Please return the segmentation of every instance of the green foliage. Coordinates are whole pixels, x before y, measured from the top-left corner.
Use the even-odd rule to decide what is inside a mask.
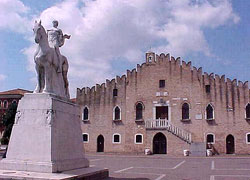
[[[12,103],[9,107],[7,111],[3,117],[3,125],[5,128],[5,130],[2,138],[1,141],[2,144],[8,144],[10,137],[12,129],[15,119],[16,112],[17,108],[17,104],[16,103]]]

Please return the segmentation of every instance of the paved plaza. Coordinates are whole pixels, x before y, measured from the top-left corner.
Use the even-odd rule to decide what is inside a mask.
[[[233,156],[224,156],[202,157],[172,157],[165,155],[156,155],[148,156],[140,155],[142,156],[103,154],[88,154],[87,157],[90,161],[90,165],[93,167],[97,167],[108,168],[111,176],[106,180],[173,180],[250,180],[250,156],[240,157],[232,155]]]

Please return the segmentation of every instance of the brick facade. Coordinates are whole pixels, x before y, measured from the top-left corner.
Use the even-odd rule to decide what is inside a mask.
[[[104,152],[143,153],[148,148],[154,151],[154,138],[157,133],[163,133],[166,138],[166,152],[173,155],[182,154],[184,149],[189,149],[190,144],[185,141],[164,128],[146,128],[146,122],[156,119],[157,113],[164,115],[163,111],[158,107],[167,107],[167,120],[180,130],[190,133],[192,137],[192,142],[207,142],[207,133],[212,133],[215,141],[213,145],[214,149],[220,153],[227,153],[227,148],[230,149],[230,143],[234,143],[234,153],[239,154],[250,154],[250,145],[246,141],[246,134],[250,132],[250,120],[246,116],[246,105],[250,103],[248,82],[244,83],[240,81],[225,79],[225,76],[220,76],[212,74],[202,73],[202,68],[191,67],[191,62],[180,61],[180,57],[176,59],[168,54],[155,55],[152,51],[146,54],[146,62],[131,71],[128,70],[126,75],[118,76],[110,81],[106,79],[106,83],[89,88],[77,89],[77,96],[76,100],[83,112],[84,108],[88,107],[88,118],[82,122],[82,128],[83,132],[88,134],[89,141],[83,144],[87,152],[97,152],[97,139],[100,134],[104,137]],[[142,120],[136,120],[136,104],[140,102],[143,106],[142,110],[143,114]],[[182,119],[182,108],[184,103],[187,103],[189,108],[189,118]],[[114,120],[114,109],[117,105],[121,111],[121,120]],[[115,132],[121,134],[121,143],[112,143],[112,137]],[[139,144],[135,144],[135,135],[139,133],[143,135],[143,143]],[[213,110],[211,119],[207,120],[209,112],[205,112],[209,104]],[[160,80],[165,80],[165,87],[159,87]],[[231,134],[235,138],[227,141],[227,136]],[[117,96],[113,96],[113,89],[117,89]]]

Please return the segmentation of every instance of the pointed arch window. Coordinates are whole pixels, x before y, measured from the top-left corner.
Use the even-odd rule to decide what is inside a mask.
[[[182,106],[182,120],[188,120],[189,118],[189,104],[188,103],[184,103]]]
[[[214,110],[211,104],[208,104],[207,108],[206,106],[206,119],[209,120],[213,120],[214,118]]]
[[[85,107],[83,111],[83,121],[88,121],[89,119],[89,111],[88,107]]]
[[[150,55],[148,57],[148,62],[150,62],[151,63],[153,59],[153,57],[154,56]]]
[[[143,119],[143,106],[141,102],[140,102],[136,104],[136,120],[140,120]]]
[[[246,119],[250,119],[250,103],[248,103],[246,107]]]
[[[8,101],[6,99],[3,103],[3,108],[6,109],[8,108]]]
[[[113,120],[121,120],[121,108],[120,110],[119,106],[116,106],[113,111]]]

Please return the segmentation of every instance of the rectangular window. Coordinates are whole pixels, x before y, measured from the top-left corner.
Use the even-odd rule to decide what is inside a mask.
[[[159,88],[164,88],[165,86],[165,80],[160,80],[159,83]]]
[[[210,93],[210,85],[206,85],[205,87],[206,91],[206,93]]]
[[[88,142],[88,134],[83,134],[83,142]]]
[[[246,107],[246,119],[250,119],[250,103],[248,103],[248,105]]]
[[[157,106],[156,109],[156,119],[168,119],[168,106]]]
[[[250,133],[248,133],[246,138],[247,142],[247,144],[250,144]]]
[[[134,143],[138,144],[142,144],[143,140],[142,139],[142,135],[141,134],[137,134],[136,137],[136,142]]]
[[[118,95],[118,89],[113,89],[113,97],[117,97]]]
[[[120,143],[120,135],[119,134],[115,134],[113,137],[113,143]]]
[[[207,143],[209,143],[213,144],[214,142],[214,135],[212,134],[208,134],[207,137]]]

